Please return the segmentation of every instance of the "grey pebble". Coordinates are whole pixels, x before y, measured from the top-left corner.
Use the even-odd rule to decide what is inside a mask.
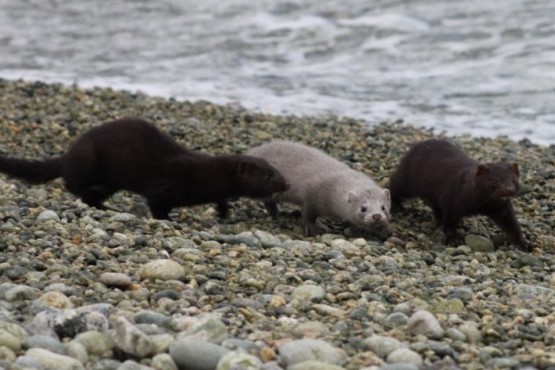
[[[130,277],[122,273],[106,272],[100,275],[99,281],[103,284],[109,287],[114,287],[124,289],[129,287],[133,283]]]
[[[82,363],[75,359],[68,356],[57,354],[52,352],[45,349],[37,348],[31,348],[26,351],[25,355],[33,358],[39,362],[43,366],[48,369],[67,370],[78,370],[85,369]]]
[[[384,336],[376,335],[372,335],[371,337],[366,338],[363,342],[365,346],[373,352],[380,357],[385,359],[390,353],[394,351],[399,349],[406,348],[407,345],[394,338]]]
[[[291,297],[300,301],[307,302],[319,302],[324,298],[325,294],[325,290],[321,286],[315,285],[310,285],[302,285],[294,289],[295,290],[291,293]]]
[[[35,288],[25,285],[18,285],[6,291],[4,295],[4,299],[9,302],[20,301],[32,300],[36,299],[37,295],[37,291]]]
[[[280,356],[287,367],[288,366],[311,360],[316,360],[337,365],[342,365],[346,359],[346,355],[344,351],[333,346],[325,341],[317,339],[300,339],[298,340],[293,340],[280,346],[279,351]]]
[[[218,363],[216,370],[260,370],[262,363],[259,358],[249,354],[237,351],[230,351],[223,356]]]
[[[152,363],[151,364],[154,369],[159,370],[178,370],[177,366],[170,355],[167,353],[156,354],[152,359]]]
[[[66,354],[66,349],[64,345],[57,339],[50,336],[40,335],[37,335],[26,338],[28,339],[23,343],[23,347],[27,349],[32,348],[40,348],[48,350],[52,352],[64,355]]]
[[[422,334],[430,338],[437,339],[443,338],[444,331],[439,322],[435,316],[429,312],[424,310],[419,310],[412,315],[409,319],[408,323],[408,329],[414,334]]]
[[[126,360],[126,361],[119,365],[117,369],[118,370],[154,370],[152,367],[143,365],[136,362],[132,360]]]
[[[149,336],[137,328],[126,319],[123,317],[118,317],[115,321],[115,330],[113,333],[113,339],[116,346],[118,348],[124,352],[139,358],[143,358],[149,355],[152,351],[153,346],[152,341]]]
[[[83,332],[77,335],[73,340],[84,346],[88,354],[100,356],[112,350],[115,346],[113,339],[108,335],[103,332],[92,330],[94,331],[89,331]]]
[[[473,234],[469,234],[465,236],[465,244],[471,248],[473,252],[493,252],[495,249],[492,241],[489,239],[479,235]]]
[[[229,351],[225,348],[197,337],[187,337],[177,341],[170,346],[169,353],[175,363],[180,369],[195,370],[212,370],[216,369],[218,363],[223,356]]]
[[[60,222],[60,218],[58,214],[55,212],[51,210],[46,210],[42,212],[37,216],[37,221],[42,221],[53,220],[59,222]]]
[[[392,351],[387,357],[387,363],[408,363],[413,364],[417,366],[421,366],[423,362],[422,357],[417,353],[408,348],[402,348]]]

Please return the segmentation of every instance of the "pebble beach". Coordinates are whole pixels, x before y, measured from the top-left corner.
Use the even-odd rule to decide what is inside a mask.
[[[362,234],[333,223],[326,234],[306,238],[294,207],[283,207],[278,222],[272,220],[259,202],[246,199],[234,201],[227,220],[219,220],[212,205],[174,209],[170,221],[152,219],[141,197],[120,191],[106,203],[122,212],[92,209],[65,190],[61,179],[42,185],[30,185],[0,174],[0,369],[193,370],[355,370],[555,369],[555,145],[541,147],[527,140],[479,138],[466,135],[452,137],[399,120],[368,125],[356,119],[333,116],[281,116],[256,113],[235,105],[217,105],[206,101],[188,102],[102,88],[89,89],[36,82],[0,80],[0,154],[35,159],[62,154],[75,137],[103,122],[133,115],[153,122],[188,148],[208,153],[241,153],[271,139],[288,139],[314,146],[370,176],[383,186],[411,143],[433,137],[449,138],[477,160],[519,162],[522,193],[513,202],[525,236],[536,248],[528,254],[507,243],[497,227],[483,217],[466,218],[462,226],[466,244],[455,247],[442,245],[443,235],[435,226],[430,208],[414,200],[390,221],[395,236],[384,236],[380,232]]]

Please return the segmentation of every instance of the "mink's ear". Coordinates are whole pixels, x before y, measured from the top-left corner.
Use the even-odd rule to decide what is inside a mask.
[[[236,174],[240,177],[244,176],[250,171],[251,165],[250,163],[244,161],[240,161],[237,166],[236,170]]]
[[[520,175],[520,173],[518,164],[515,162],[511,164],[511,166],[518,178]]]
[[[391,202],[391,198],[389,189],[384,189],[384,193],[383,191],[386,200],[389,202]]]
[[[349,191],[347,195],[347,200],[349,204],[351,204],[355,202],[357,198],[357,196],[355,192]]]
[[[489,169],[487,165],[485,164],[479,164],[476,169],[476,176],[480,176],[484,174],[489,172]]]

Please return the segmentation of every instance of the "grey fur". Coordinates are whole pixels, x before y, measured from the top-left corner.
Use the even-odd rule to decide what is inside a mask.
[[[253,156],[265,159],[279,171],[290,184],[289,190],[282,194],[280,200],[301,206],[306,235],[313,235],[319,231],[315,224],[317,217],[331,217],[347,221],[358,227],[366,228],[377,223],[383,223],[390,219],[390,207],[391,203],[389,190],[380,188],[370,177],[329,156],[320,150],[298,143],[287,141],[273,141],[249,150],[247,154]],[[265,204],[269,212],[275,217],[277,213],[275,200],[267,199]]]

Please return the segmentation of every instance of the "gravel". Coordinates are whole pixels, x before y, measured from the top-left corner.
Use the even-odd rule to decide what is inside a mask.
[[[259,202],[243,199],[233,202],[228,220],[218,220],[213,204],[172,210],[170,221],[151,219],[142,198],[126,192],[116,193],[107,203],[123,212],[90,208],[64,189],[62,180],[33,186],[0,174],[0,369],[168,369],[256,369],[267,370],[318,369],[460,369],[507,368],[544,369],[555,366],[555,234],[555,146],[537,146],[526,140],[515,142],[503,137],[490,139],[460,136],[450,138],[479,160],[517,160],[521,169],[522,194],[513,201],[525,236],[537,247],[529,255],[508,244],[498,228],[483,217],[467,218],[461,227],[466,244],[455,248],[442,245],[443,235],[434,224],[431,210],[419,201],[413,201],[390,221],[395,236],[361,235],[342,224],[323,222],[329,229],[327,234],[306,238],[295,207],[284,206],[277,221],[272,220]],[[218,106],[205,101],[184,102],[107,89],[84,89],[44,83],[0,80],[0,153],[35,159],[61,154],[77,135],[102,122],[131,115],[151,120],[188,148],[208,153],[241,153],[272,138],[297,140],[320,148],[371,176],[382,186],[387,186],[388,177],[411,142],[444,135],[396,121],[369,125],[351,118],[331,116],[305,117],[264,115],[235,106]]]

